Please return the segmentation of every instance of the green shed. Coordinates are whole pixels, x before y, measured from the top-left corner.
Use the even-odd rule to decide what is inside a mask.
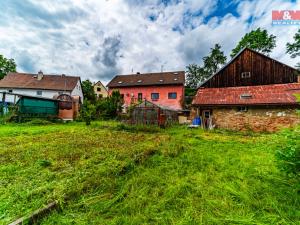
[[[20,98],[17,103],[18,107],[18,113],[19,117],[57,117],[58,115],[58,100],[31,96],[20,96]]]

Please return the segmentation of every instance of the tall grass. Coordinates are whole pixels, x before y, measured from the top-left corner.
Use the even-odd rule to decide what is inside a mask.
[[[274,154],[278,146],[285,143],[285,137],[278,134],[242,135],[238,133],[216,132],[207,132],[200,130],[189,130],[183,127],[175,127],[166,129],[144,130],[140,128],[135,132],[133,127],[123,126],[114,122],[99,122],[87,127],[82,123],[30,126],[7,125],[0,128],[0,222],[5,224],[44,205],[53,200],[59,200],[62,209],[41,220],[41,224],[297,224],[299,220],[299,198],[296,181],[286,176],[277,169]]]

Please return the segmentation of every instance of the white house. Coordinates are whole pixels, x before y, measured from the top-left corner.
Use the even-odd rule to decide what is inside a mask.
[[[17,94],[31,96],[35,96],[47,98],[53,98],[61,94],[67,94],[73,96],[79,96],[82,103],[83,99],[83,94],[82,90],[80,77],[73,76],[59,75],[44,75],[41,71],[37,74],[19,73],[10,73],[1,80],[0,81],[0,102],[3,96],[3,92],[7,93],[5,96],[5,102],[11,103],[15,103],[18,99]]]

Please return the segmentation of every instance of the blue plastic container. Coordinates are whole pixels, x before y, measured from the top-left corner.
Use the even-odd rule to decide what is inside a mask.
[[[192,124],[195,125],[199,125],[200,127],[201,123],[201,118],[199,117],[197,117],[193,119]]]

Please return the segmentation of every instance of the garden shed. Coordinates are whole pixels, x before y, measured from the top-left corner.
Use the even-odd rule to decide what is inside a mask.
[[[178,111],[165,107],[158,105],[146,100],[144,100],[144,101],[136,105],[131,109],[130,116],[130,120],[131,124],[156,125],[162,126],[169,125],[174,123],[178,123]]]
[[[58,113],[58,105],[59,101],[55,99],[51,99],[38,97],[28,96],[20,96],[20,98],[17,103],[18,107],[18,113],[19,117],[35,118],[38,117],[44,118],[51,117],[57,117]]]

